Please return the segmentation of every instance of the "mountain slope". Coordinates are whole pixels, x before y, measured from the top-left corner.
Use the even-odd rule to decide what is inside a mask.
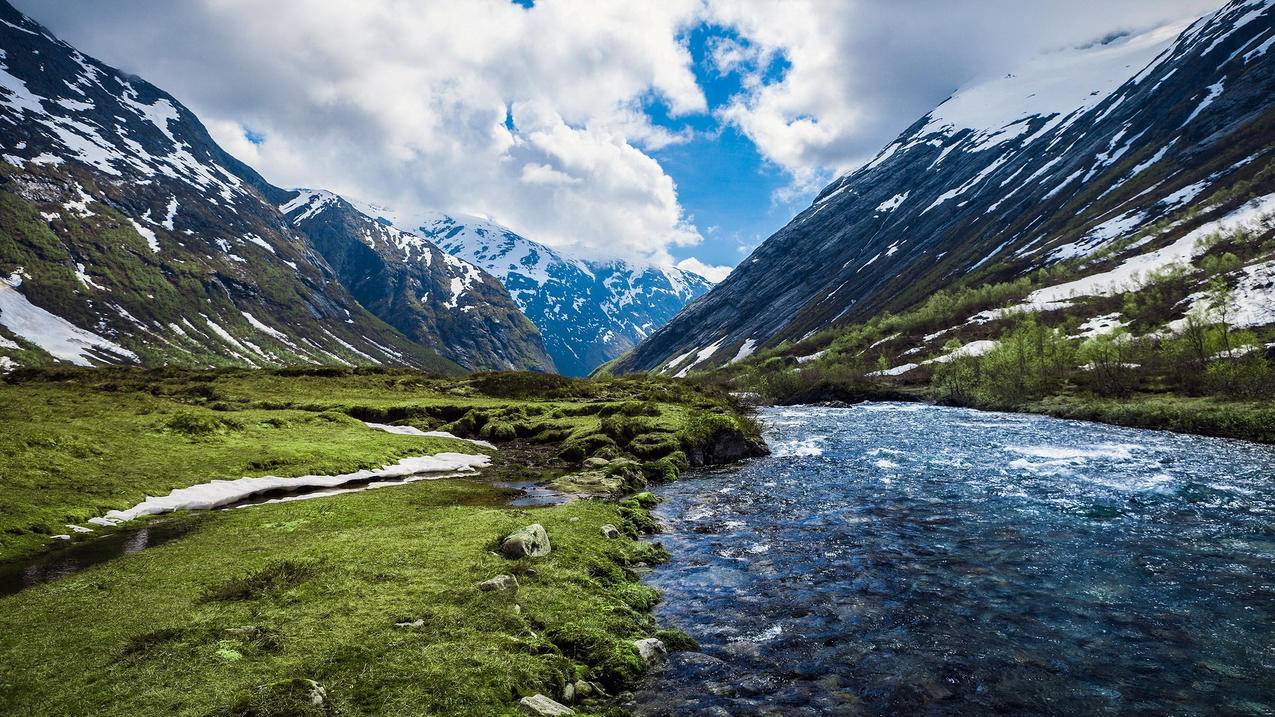
[[[830,184],[803,213],[770,238],[709,294],[698,300],[619,363],[616,370],[661,370],[677,373],[724,364],[764,346],[798,340],[824,328],[914,306],[940,289],[1009,280],[1047,270],[1069,275],[1102,274],[1130,258],[1173,244],[1197,227],[1230,214],[1248,201],[1275,192],[1271,161],[1275,132],[1275,57],[1270,51],[1275,24],[1271,0],[1238,0],[1188,26],[1168,26],[1043,56],[1012,74],[966,87],[907,129],[872,162]]]
[[[712,284],[698,275],[678,269],[634,265],[625,261],[597,262],[566,257],[552,248],[526,239],[504,227],[478,217],[432,213],[409,217],[375,205],[359,205],[363,212],[429,240],[451,254],[481,267],[500,279],[522,311],[539,328],[552,360],[562,374],[581,376],[628,351],[671,318],[690,301],[705,293]]]
[[[279,209],[297,195],[274,186],[216,145],[198,119],[169,94],[79,53],[6,4],[0,7],[0,253],[0,370],[52,362],[262,366],[300,363],[395,364],[446,370],[519,368],[553,370],[537,333],[495,279],[417,239],[414,269],[401,271],[399,232],[379,226],[345,205],[321,216],[298,209],[299,232]]]
[[[437,348],[439,353],[470,369],[554,371],[554,367],[536,329],[518,309],[500,282],[474,265],[445,252],[427,240],[373,220],[336,194],[315,190],[300,190],[291,193],[279,209],[327,260],[346,287],[364,307],[417,342]]]

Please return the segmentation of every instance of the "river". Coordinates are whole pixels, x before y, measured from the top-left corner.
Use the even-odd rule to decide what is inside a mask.
[[[699,641],[702,652],[673,655],[666,670],[639,692],[633,705],[641,715],[990,714],[1274,714],[1275,705],[1275,447],[1026,415],[990,413],[915,404],[876,403],[844,408],[810,407],[765,409],[761,416],[774,455],[731,469],[690,476],[659,491],[666,500],[657,511],[672,560],[646,578],[666,596],[657,610],[661,624],[684,629]]]

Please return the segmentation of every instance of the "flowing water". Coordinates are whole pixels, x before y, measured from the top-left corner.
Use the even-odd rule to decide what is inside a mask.
[[[668,500],[657,510],[672,559],[646,579],[666,594],[658,612],[662,624],[683,628],[700,642],[702,652],[674,654],[667,670],[637,695],[635,707],[641,715],[977,714],[1275,714],[1275,447],[1046,418],[884,402],[845,408],[766,409],[762,414],[773,455],[735,469],[690,477],[661,491]]]

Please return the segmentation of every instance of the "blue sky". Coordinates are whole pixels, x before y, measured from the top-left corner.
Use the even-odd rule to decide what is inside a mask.
[[[708,105],[709,112],[670,120],[663,104],[656,99],[647,103],[647,111],[654,124],[678,132],[688,127],[695,131],[694,140],[650,152],[677,184],[680,202],[705,239],[696,247],[676,247],[671,251],[677,260],[695,257],[710,265],[736,265],[754,248],[810,202],[817,190],[791,191],[792,177],[775,164],[764,159],[754,142],[729,123],[724,123],[712,114],[744,90],[739,72],[721,73],[709,57],[709,42],[718,38],[740,39],[736,33],[717,25],[699,24],[684,38],[693,60],[692,68]],[[788,65],[780,52],[762,74],[768,82],[780,82]]]

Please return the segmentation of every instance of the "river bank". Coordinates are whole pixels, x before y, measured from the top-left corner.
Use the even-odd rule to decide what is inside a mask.
[[[0,712],[28,714],[245,714],[286,707],[305,714],[516,714],[519,699],[536,693],[605,713],[605,697],[626,690],[648,667],[636,641],[664,636],[670,648],[683,644],[676,633],[661,633],[650,612],[660,593],[638,583],[638,572],[664,558],[661,548],[638,539],[654,529],[648,498],[630,496],[685,469],[761,450],[752,424],[722,395],[660,380],[579,381],[532,375],[489,375],[454,381],[405,372],[145,372],[120,370],[15,376],[0,387],[7,435],[0,439],[5,555],[11,563],[40,555],[51,545],[88,543],[111,533],[181,524],[180,535],[0,598],[0,655],[8,666],[0,687]],[[91,521],[217,477],[335,475],[446,452],[490,456],[492,466],[475,475],[422,480],[316,499],[270,502],[241,509],[178,512],[104,527]],[[515,559],[502,555],[502,539],[532,524],[543,526],[551,551]],[[565,504],[514,506],[525,493],[509,483],[552,492],[544,483],[589,489]],[[459,439],[420,434],[441,430],[494,444],[494,450]],[[322,688],[322,705],[314,707],[312,682]],[[398,425],[402,430],[371,429],[365,422]],[[477,587],[501,575],[493,590]]]

